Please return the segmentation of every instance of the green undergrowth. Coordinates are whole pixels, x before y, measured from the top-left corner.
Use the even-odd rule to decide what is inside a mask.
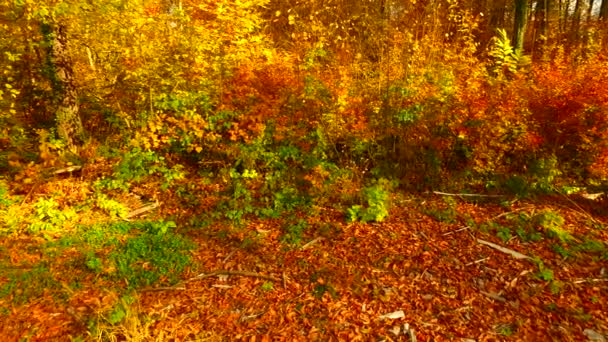
[[[608,244],[596,238],[593,229],[583,234],[572,231],[572,227],[568,225],[566,220],[559,212],[548,209],[538,211],[516,211],[508,214],[496,220],[491,220],[476,224],[470,222],[469,225],[484,233],[493,234],[506,243],[514,239],[518,240],[522,243],[546,243],[559,258],[579,260],[588,258],[595,261],[608,260]],[[604,226],[597,226],[600,231]]]
[[[177,226],[171,221],[145,221],[143,222],[120,222],[108,224],[97,224],[86,226],[79,226],[76,231],[53,241],[27,247],[27,252],[43,255],[40,260],[32,264],[23,264],[15,265],[4,259],[0,266],[3,270],[0,280],[0,296],[14,303],[24,303],[47,292],[63,298],[74,290],[100,281],[107,285],[111,284],[120,292],[146,287],[164,284],[172,284],[178,281],[181,273],[190,265],[189,251],[194,248],[193,243],[174,231]]]

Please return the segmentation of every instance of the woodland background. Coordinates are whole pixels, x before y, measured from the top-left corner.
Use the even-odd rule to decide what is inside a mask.
[[[581,223],[553,207],[538,210],[515,206],[535,200],[534,206],[566,201],[562,207],[586,216],[581,227],[594,233],[586,263],[600,266],[607,259],[604,225],[607,203],[594,200],[608,190],[608,0],[429,0],[323,0],[137,0],[0,0],[0,232],[3,236],[0,287],[3,318],[14,320],[44,300],[64,303],[66,322],[61,328],[43,327],[45,320],[2,332],[13,337],[49,338],[54,333],[121,339],[137,333],[162,339],[153,325],[123,330],[136,295],[131,291],[179,281],[181,272],[195,272],[192,239],[203,239],[247,251],[272,242],[281,251],[287,246],[306,246],[318,236],[331,240],[339,227],[360,224],[368,228],[386,221],[413,200],[421,205],[415,209],[438,222],[482,227],[469,202],[458,204],[467,197],[492,201],[487,213],[525,211],[527,216],[508,216],[524,233],[491,224],[480,230],[511,244],[515,236],[529,242],[536,226],[542,234],[537,238],[558,241],[553,251],[561,256],[584,239],[565,228]],[[98,304],[79,304],[78,289],[112,289]],[[536,280],[558,285],[547,260],[535,259]],[[335,299],[335,286],[310,275],[313,290]],[[494,329],[494,333],[508,338],[522,324]],[[278,278],[272,278],[260,285],[269,294]],[[432,193],[442,195],[437,203],[419,199]],[[75,284],[69,273],[78,274],[90,285]],[[594,331],[606,328],[605,314],[601,314]],[[203,332],[174,332],[174,336],[203,336]],[[607,297],[604,286],[593,305]],[[581,336],[582,328],[563,336]],[[241,328],[243,338],[255,328]]]

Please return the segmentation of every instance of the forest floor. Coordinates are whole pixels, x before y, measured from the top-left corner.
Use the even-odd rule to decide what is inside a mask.
[[[343,212],[333,208],[316,208],[296,214],[303,220],[314,218],[305,228],[294,225],[291,244],[285,240],[285,226],[277,219],[250,218],[238,227],[221,220],[210,220],[199,226],[182,223],[189,214],[167,191],[160,196],[161,207],[150,215],[177,218],[177,231],[195,243],[190,248],[189,263],[174,285],[161,286],[166,274],[156,283],[127,292],[125,281],[106,276],[113,272],[95,264],[108,246],[93,251],[99,258],[87,258],[80,245],[57,241],[59,235],[45,238],[23,233],[0,240],[0,334],[2,341],[61,341],[108,340],[154,341],[225,341],[229,340],[344,341],[547,341],[603,341],[608,331],[608,204],[605,200],[590,200],[577,196],[543,196],[525,200],[511,200],[507,206],[501,198],[442,196],[434,193],[394,194],[389,218],[380,223],[346,223]],[[72,186],[71,197],[78,192],[75,180],[56,180],[29,193],[31,200],[48,190]],[[201,213],[214,207],[213,196],[201,190],[198,195],[207,202],[196,209]]]

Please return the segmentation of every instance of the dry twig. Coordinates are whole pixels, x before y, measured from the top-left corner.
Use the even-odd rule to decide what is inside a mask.
[[[197,280],[219,275],[230,275],[239,276],[252,277],[269,280],[276,282],[281,282],[281,279],[274,277],[261,274],[253,272],[243,271],[217,270],[219,271],[214,271],[207,273],[202,273],[192,278],[186,280],[186,282]]]
[[[448,193],[436,191],[431,192],[438,195],[446,196],[463,197],[478,197],[497,198],[504,197],[504,195],[493,195],[481,194],[461,193]]]
[[[478,243],[483,244],[490,247],[495,249],[503,253],[508,254],[512,256],[517,259],[525,259],[532,260],[532,258],[523,254],[505,247],[495,244],[491,242],[480,239],[476,239]]]
[[[480,289],[480,293],[490,298],[504,303],[506,300],[505,298],[495,293],[488,292],[482,291]]]
[[[150,211],[160,206],[160,204],[159,202],[155,202],[155,203],[150,204],[132,211],[128,213],[125,217],[127,219],[140,215],[148,211]]]
[[[599,278],[597,279],[585,279],[581,280],[573,281],[574,284],[586,283],[599,282],[608,282],[608,278]]]
[[[324,237],[317,237],[304,245],[299,249],[304,250],[310,247],[316,243],[320,241],[324,240]]]

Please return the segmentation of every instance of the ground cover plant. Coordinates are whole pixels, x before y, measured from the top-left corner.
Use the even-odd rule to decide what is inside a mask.
[[[238,340],[367,341],[520,340],[603,341],[608,335],[608,0],[536,1],[344,1],[204,0],[160,1],[0,0],[0,335],[3,341],[229,341]]]

